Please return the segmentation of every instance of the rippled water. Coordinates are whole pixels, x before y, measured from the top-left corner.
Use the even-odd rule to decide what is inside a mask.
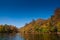
[[[0,34],[0,40],[60,40],[60,35],[54,34],[26,34],[23,36],[22,36],[18,33],[15,34],[15,33],[11,34]]]

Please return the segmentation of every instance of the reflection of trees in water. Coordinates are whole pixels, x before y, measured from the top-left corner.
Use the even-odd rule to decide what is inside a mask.
[[[12,36],[16,35],[16,33],[0,33],[0,36]]]
[[[10,34],[6,33],[0,33],[0,40],[12,40],[13,37],[15,37],[16,33],[8,33]]]
[[[60,35],[54,34],[54,33],[53,34],[47,34],[47,33],[44,33],[44,34],[25,34],[22,38],[25,38],[25,40],[60,40]],[[15,33],[10,33],[10,34],[2,34],[0,33],[0,40],[13,40],[16,39],[16,34]],[[20,36],[22,36],[20,35]],[[19,37],[19,36],[18,36]],[[23,39],[24,40],[24,39]]]
[[[50,36],[51,40],[60,40],[60,36],[57,34],[50,34]]]
[[[59,36],[56,34],[26,34],[24,35],[25,39],[26,40],[60,40],[60,36]]]

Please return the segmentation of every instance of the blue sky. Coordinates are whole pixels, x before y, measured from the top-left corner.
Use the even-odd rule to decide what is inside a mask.
[[[47,19],[52,15],[53,15],[55,9],[59,7],[60,7],[60,0],[0,0],[0,24],[8,24],[17,26],[18,28],[23,26],[27,23],[31,22],[33,18],[34,19],[39,19],[37,18]]]

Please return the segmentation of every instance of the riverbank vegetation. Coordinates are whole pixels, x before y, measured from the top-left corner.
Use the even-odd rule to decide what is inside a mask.
[[[57,9],[56,9],[54,13],[51,17],[46,20],[42,19],[32,20],[32,22],[28,23],[23,27],[19,29],[16,27],[17,26],[10,25],[4,24],[6,25],[0,25],[0,33],[17,33],[18,31],[18,29],[20,33],[24,33],[25,34],[30,33],[34,34],[43,33],[60,33],[60,8],[59,8]]]
[[[19,30],[15,27],[17,26],[10,25],[4,24],[6,25],[0,25],[0,33],[17,33],[18,31]]]
[[[25,27],[20,28],[20,33],[28,34],[29,33],[35,34],[42,33],[59,33],[60,31],[60,8],[57,8],[52,16],[46,20],[42,19],[32,20],[33,21],[29,23],[24,26]]]

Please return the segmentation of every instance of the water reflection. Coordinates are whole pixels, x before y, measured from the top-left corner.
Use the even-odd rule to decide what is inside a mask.
[[[60,36],[56,34],[47,34],[43,33],[45,34],[27,34],[29,35],[25,34],[25,36],[24,34],[25,40],[60,40]]]
[[[0,32],[0,40],[60,40],[60,35],[54,34],[44,34],[46,33],[42,34],[23,34],[23,37],[22,35],[18,33],[16,33],[4,34],[6,33],[2,34]]]
[[[2,33],[4,34],[0,33],[0,40],[23,40],[25,39],[20,36],[19,37],[19,33],[8,33],[10,34]]]

